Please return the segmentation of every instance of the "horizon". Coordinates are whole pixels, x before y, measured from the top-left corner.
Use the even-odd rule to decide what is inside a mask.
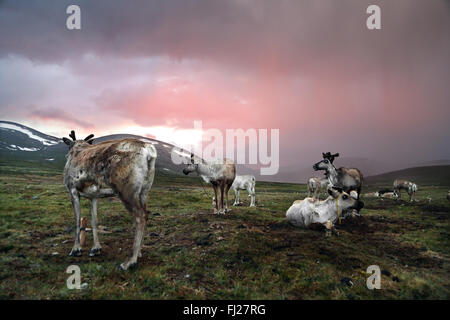
[[[376,178],[379,176],[387,175],[393,173],[428,167],[443,167],[450,166],[450,159],[435,159],[435,160],[414,164],[410,166],[384,170],[377,172],[372,172],[364,178]],[[259,177],[259,181],[282,183],[304,184],[307,181],[300,181],[296,179],[292,180],[286,180],[285,167],[280,168],[282,174],[268,175],[258,175],[255,169],[255,166],[243,165],[237,165],[239,170],[243,170],[246,172],[237,172],[240,174],[245,174],[252,173]],[[62,137],[57,137],[47,133],[39,131],[34,128],[9,120],[0,119],[0,123],[3,122],[17,124],[39,132],[40,133],[56,139],[62,139]],[[368,159],[361,157],[354,158],[345,156],[336,158],[335,163],[339,164],[342,160],[347,161],[365,161],[370,159]],[[297,169],[304,174],[301,179],[307,179],[312,176],[321,176],[321,172],[315,172],[311,170],[311,174],[305,174],[304,171],[309,169],[305,167]],[[161,140],[138,135],[134,136],[154,140],[163,144],[171,145],[174,147],[183,151],[187,151],[174,144]],[[114,135],[134,135],[129,133],[121,132],[123,133],[113,133],[109,135],[95,136],[94,139],[102,138]],[[336,165],[336,167],[340,167],[340,165]],[[279,175],[282,178],[278,179]]]

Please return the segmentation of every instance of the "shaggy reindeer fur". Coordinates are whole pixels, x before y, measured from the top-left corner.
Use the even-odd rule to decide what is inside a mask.
[[[91,203],[92,225],[94,245],[90,252],[90,256],[98,255],[101,250],[97,232],[97,199],[103,197],[118,196],[126,208],[135,219],[136,227],[132,257],[127,261],[121,264],[121,269],[125,270],[137,263],[137,259],[140,255],[147,218],[146,204],[148,193],[154,180],[157,151],[153,145],[136,139],[127,139],[108,141],[92,145],[92,134],[83,140],[76,140],[74,130],[70,135],[73,141],[63,137],[64,142],[69,145],[70,149],[67,155],[67,160],[64,170],[64,182],[71,197],[75,215],[75,243],[69,255],[76,256],[82,255],[79,241],[80,231],[80,197],[87,197]]]

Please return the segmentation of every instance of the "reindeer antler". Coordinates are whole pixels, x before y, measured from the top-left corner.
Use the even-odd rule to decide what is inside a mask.
[[[94,137],[94,134],[92,134],[88,135],[85,139],[84,137],[84,141],[87,141]]]
[[[71,130],[71,132],[69,136],[70,137],[71,137],[74,142],[76,139],[75,133],[74,130]]]
[[[332,164],[334,160],[334,159],[339,156],[339,153],[332,154],[329,152],[325,152],[327,153],[322,153],[324,159],[328,159]]]

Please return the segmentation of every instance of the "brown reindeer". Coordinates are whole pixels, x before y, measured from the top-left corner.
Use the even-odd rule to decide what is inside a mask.
[[[187,167],[183,169],[183,173],[187,175],[192,172],[196,172],[207,183],[211,183],[213,187],[215,196],[213,199],[214,211],[215,214],[224,214],[230,211],[228,207],[228,192],[234,182],[236,175],[236,171],[235,164],[230,160],[224,158],[223,163],[209,164],[202,160],[198,163],[195,163],[193,154],[191,154],[191,163],[187,165]],[[224,207],[224,194],[225,196],[225,210]],[[217,196],[220,190],[220,198]]]
[[[70,136],[72,140],[63,137],[63,141],[70,146],[64,171],[64,182],[71,197],[75,215],[75,241],[70,256],[81,256],[80,235],[80,197],[88,198],[91,203],[92,226],[94,241],[94,245],[90,252],[90,256],[98,255],[101,250],[97,232],[97,198],[118,196],[126,208],[134,218],[136,228],[132,255],[130,259],[119,266],[123,271],[137,263],[137,259],[141,254],[141,250],[147,218],[146,204],[148,193],[153,183],[155,172],[155,164],[157,153],[153,145],[137,139],[127,139],[108,141],[93,145],[92,134],[82,140],[76,140],[75,134],[72,130]]]

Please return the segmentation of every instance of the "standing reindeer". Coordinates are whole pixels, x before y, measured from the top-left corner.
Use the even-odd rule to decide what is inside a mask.
[[[200,163],[195,163],[193,154],[191,154],[191,163],[187,165],[187,167],[183,169],[183,173],[187,175],[192,172],[196,172],[207,183],[211,183],[213,187],[215,196],[213,199],[214,209],[214,214],[224,214],[230,211],[228,207],[228,192],[232,185],[236,176],[236,169],[234,164],[231,160],[225,159],[220,163],[208,164],[202,160]],[[224,207],[224,194],[225,196],[225,210]],[[220,190],[220,198],[217,196]]]
[[[254,207],[255,205],[255,188],[256,180],[254,175],[236,175],[236,176],[231,188],[234,190],[235,194],[235,200],[233,204],[233,206],[235,206],[239,205],[239,198],[240,190],[247,190],[248,193],[250,198],[251,198],[250,203],[250,207]]]
[[[320,199],[320,194],[322,189],[326,190],[329,184],[329,182],[327,178],[311,177],[313,178],[308,179],[307,186],[308,193],[308,197],[312,197],[318,199]]]
[[[416,192],[417,192],[417,185],[409,181],[396,179],[393,184],[394,189],[394,193],[397,197],[401,199],[401,190],[405,190],[408,194],[410,197],[410,202],[412,202]]]
[[[94,243],[89,255],[94,256],[99,254],[101,250],[97,232],[97,199],[105,197],[118,196],[126,208],[134,218],[136,228],[132,255],[130,259],[120,265],[121,270],[126,270],[130,267],[136,265],[138,256],[141,256],[141,251],[147,218],[146,204],[148,193],[153,183],[155,172],[155,163],[157,156],[157,151],[153,145],[137,139],[127,139],[108,141],[93,145],[93,134],[90,135],[83,140],[76,140],[75,133],[72,129],[70,136],[72,140],[66,138],[62,139],[69,147],[66,164],[64,170],[64,182],[71,197],[75,215],[75,241],[70,256],[81,256],[80,235],[80,197],[88,198],[91,203],[92,226]]]
[[[348,193],[352,190],[356,190],[358,195],[358,200],[360,197],[363,179],[363,175],[358,169],[354,168],[346,168],[342,167],[337,170],[331,161],[340,154],[335,154],[331,160],[327,154],[323,154],[324,159],[320,161],[313,165],[313,169],[316,171],[321,170],[325,170],[325,175],[329,181],[329,183],[333,186],[341,188]]]

